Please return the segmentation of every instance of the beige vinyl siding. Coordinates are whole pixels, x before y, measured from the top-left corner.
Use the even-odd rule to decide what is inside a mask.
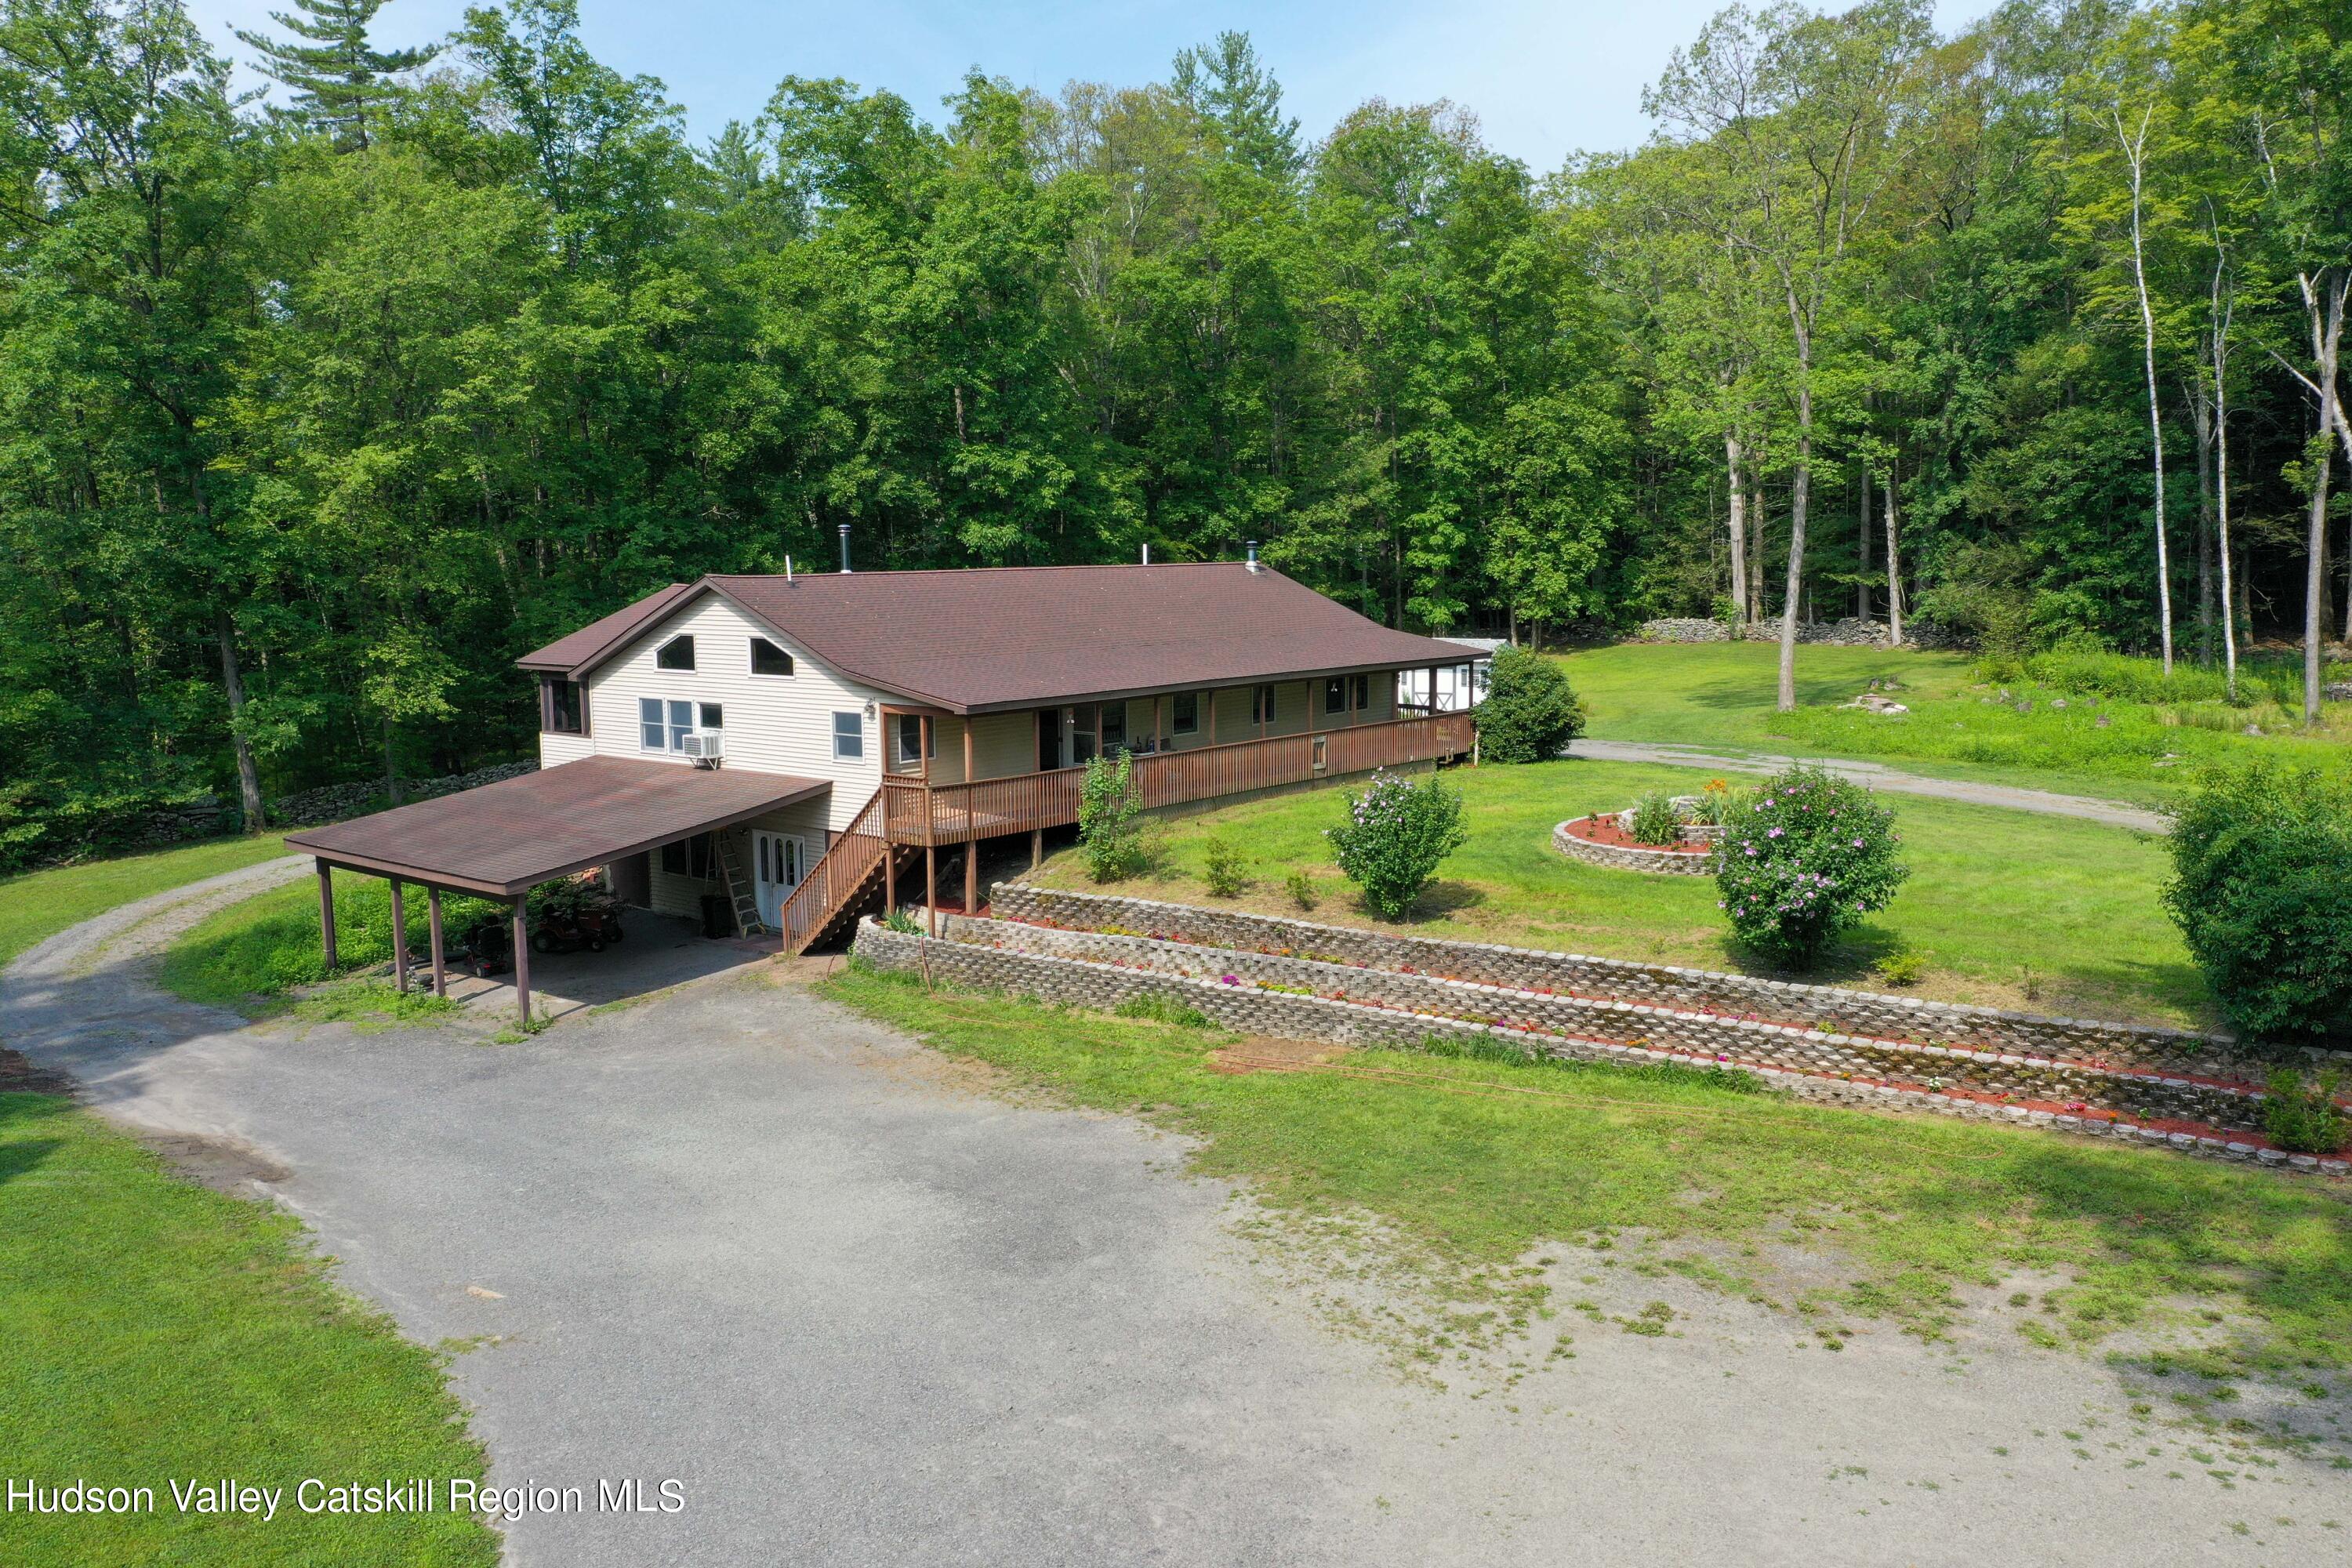
[[[594,739],[589,736],[544,732],[540,735],[541,767],[550,768],[595,754],[597,750]]]
[[[833,784],[825,825],[845,828],[878,786],[884,738],[878,718],[864,718],[866,704],[887,700],[884,693],[835,675],[789,640],[757,627],[724,601],[707,596],[652,628],[617,657],[592,673],[589,680],[590,742],[596,753],[689,763],[674,753],[641,748],[638,702],[644,697],[722,705],[727,766],[830,780]],[[793,676],[755,676],[750,672],[750,642],[761,636],[793,654],[796,671]],[[866,754],[858,760],[835,758],[833,716],[837,711],[859,713]],[[697,668],[691,671],[657,668],[657,651],[673,638],[688,633],[696,637]]]
[[[803,873],[825,852],[831,832],[824,801],[809,801],[795,804],[722,831],[734,838],[739,862],[749,877],[754,865],[750,832],[755,828],[796,835],[804,841]],[[649,852],[651,908],[662,912],[698,921],[702,895],[724,893],[724,879],[714,852],[708,881],[664,870],[660,848]]]

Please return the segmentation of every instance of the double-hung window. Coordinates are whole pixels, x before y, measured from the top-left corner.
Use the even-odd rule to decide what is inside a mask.
[[[1189,735],[1198,733],[1200,726],[1200,695],[1196,690],[1175,693],[1171,700],[1171,733],[1174,735]]]
[[[698,703],[689,700],[640,698],[641,750],[674,752],[683,751],[684,739],[699,728],[708,731],[722,729],[723,710],[719,704]]]
[[[862,714],[856,710],[834,712],[833,717],[834,739],[834,756],[843,759],[858,759],[864,755]]]
[[[1102,755],[1109,757],[1128,749],[1127,721],[1128,712],[1126,701],[1121,700],[1101,705],[1099,719],[1099,741]]]
[[[1348,711],[1349,682],[1348,678],[1335,677],[1325,680],[1323,711],[1327,716],[1342,714]]]
[[[1252,715],[1251,723],[1259,725],[1269,724],[1274,721],[1276,705],[1276,687],[1270,684],[1253,687]]]

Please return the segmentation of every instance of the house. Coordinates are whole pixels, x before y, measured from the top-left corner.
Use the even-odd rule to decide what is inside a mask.
[[[840,933],[866,909],[892,906],[919,864],[926,907],[937,907],[943,852],[967,910],[977,902],[977,844],[1025,836],[1034,861],[1045,829],[1076,821],[1083,766],[1093,756],[1128,753],[1142,804],[1160,807],[1463,756],[1472,751],[1470,648],[1386,628],[1258,562],[709,577],[668,586],[521,658],[539,686],[541,772],[289,837],[319,859],[323,901],[335,867],[425,885],[436,917],[442,888],[515,900],[519,961],[527,963],[521,897],[535,883],[599,866],[625,901],[690,916],[717,896],[740,931],[777,933],[796,952]]]

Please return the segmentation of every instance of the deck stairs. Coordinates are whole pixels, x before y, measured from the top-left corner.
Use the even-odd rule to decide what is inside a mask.
[[[781,917],[785,950],[795,955],[849,931],[858,917],[881,906],[887,878],[896,878],[923,852],[912,845],[887,845],[882,831],[884,801],[878,789],[846,829],[837,835],[785,902]]]

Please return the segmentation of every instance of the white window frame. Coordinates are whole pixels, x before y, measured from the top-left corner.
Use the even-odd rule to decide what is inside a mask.
[[[677,635],[664,642],[656,650],[656,668],[668,672],[694,672],[698,667],[698,650],[694,633]],[[687,663],[681,665],[667,664],[665,660],[670,650],[682,643],[686,646]]]
[[[639,702],[639,750],[675,755],[683,752],[683,738],[688,734],[710,731],[723,731],[723,705],[672,697],[640,697]],[[648,732],[658,728],[662,737],[660,745],[647,744]],[[719,714],[721,723],[707,723],[705,714]]]
[[[837,760],[862,760],[865,756],[862,710],[836,710],[832,713],[833,731],[833,755]],[[852,727],[845,730],[840,721],[845,719],[852,721]],[[854,749],[844,750],[845,741]]]
[[[797,659],[791,650],[767,637],[752,636],[747,644],[747,672],[757,679],[790,679],[796,676]],[[781,671],[770,670],[764,671],[758,668],[758,649],[761,645],[765,645],[784,659],[787,668]]]

